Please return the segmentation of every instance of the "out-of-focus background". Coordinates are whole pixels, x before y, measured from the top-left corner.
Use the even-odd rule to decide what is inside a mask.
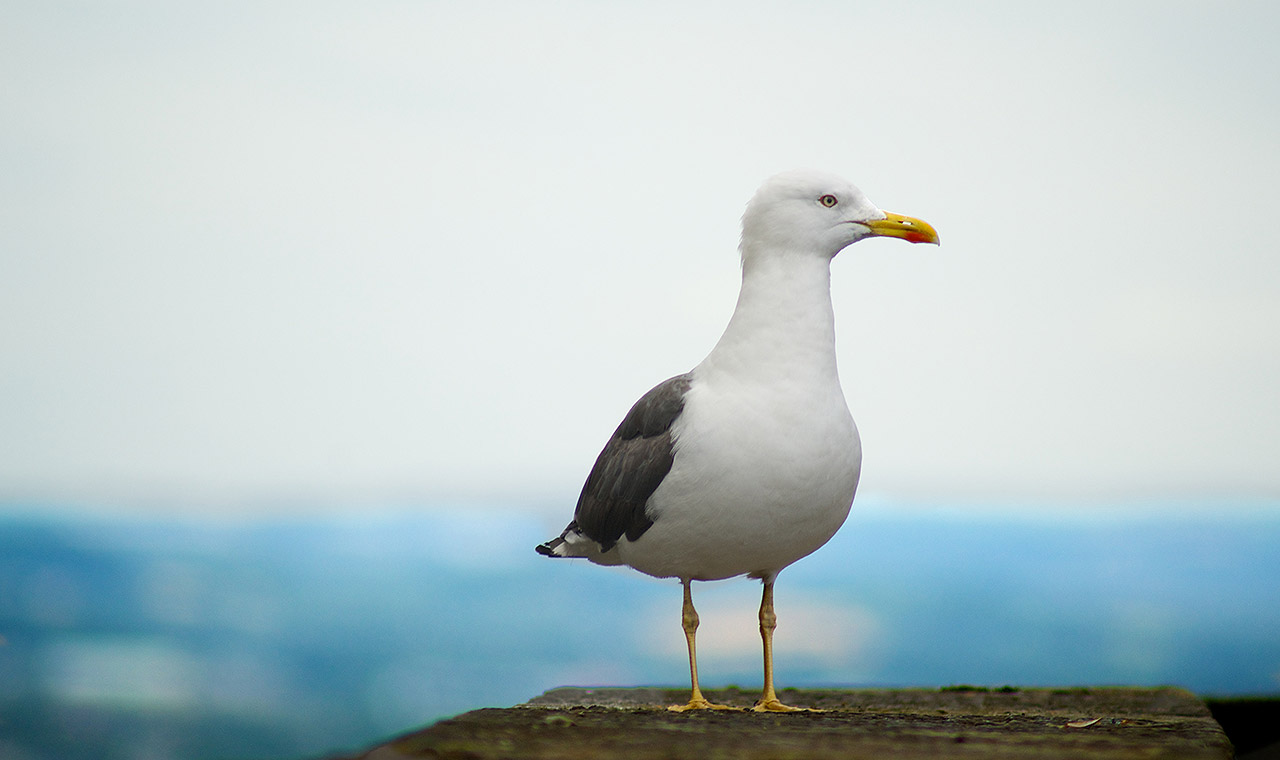
[[[631,401],[657,382],[694,365],[717,339],[736,298],[738,216],[761,179],[806,165],[847,175],[883,207],[929,220],[943,236],[940,249],[869,240],[833,262],[841,370],[867,456],[856,511],[837,539],[779,580],[779,672],[785,684],[1023,684],[1174,683],[1211,694],[1276,693],[1280,679],[1280,251],[1270,225],[1280,198],[1279,9],[1266,2],[950,3],[642,3],[9,3],[0,35],[0,756],[19,758],[289,758],[353,747],[456,711],[516,702],[557,684],[679,683],[685,679],[676,585],[533,554],[531,547],[564,527],[589,464]],[[699,587],[705,681],[758,683],[755,583],[735,581]]]

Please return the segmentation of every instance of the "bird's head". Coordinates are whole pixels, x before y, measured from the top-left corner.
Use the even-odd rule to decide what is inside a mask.
[[[857,187],[837,176],[808,170],[796,170],[776,175],[766,180],[749,203],[743,217],[742,253],[744,258],[765,251],[812,252],[830,259],[848,245],[868,237],[895,237],[915,243],[939,243],[938,235],[930,225],[918,219],[877,209]]]

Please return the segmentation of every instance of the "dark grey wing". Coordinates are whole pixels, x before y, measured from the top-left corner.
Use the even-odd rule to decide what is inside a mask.
[[[624,534],[631,541],[637,540],[653,523],[645,509],[646,503],[672,467],[674,456],[671,427],[683,410],[686,394],[690,386],[690,374],[684,374],[670,378],[647,392],[630,410],[598,457],[586,481],[575,510],[575,522],[580,533],[601,544],[601,551],[609,551]]]

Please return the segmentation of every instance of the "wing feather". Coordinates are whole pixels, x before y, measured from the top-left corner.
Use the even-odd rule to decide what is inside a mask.
[[[646,511],[646,503],[670,470],[674,461],[672,426],[683,410],[685,396],[690,384],[690,375],[684,374],[670,378],[643,395],[629,411],[598,457],[585,483],[576,507],[574,522],[581,533],[600,544],[602,552],[610,550],[623,535],[634,542],[654,523]]]

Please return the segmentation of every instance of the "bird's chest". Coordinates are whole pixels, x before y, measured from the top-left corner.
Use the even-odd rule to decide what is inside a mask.
[[[674,430],[677,454],[707,486],[736,498],[768,501],[778,505],[840,502],[852,498],[861,459],[860,442],[839,386],[808,386],[797,382],[762,386],[742,386],[707,390],[704,397],[692,396]]]
[[[646,506],[655,525],[633,546],[624,546],[623,561],[652,575],[712,579],[744,574],[769,575],[817,549],[837,531],[848,513],[857,486],[861,455],[857,433],[837,384],[835,392],[769,393],[736,392],[698,397],[696,385],[686,397],[685,409],[673,426],[675,453],[673,467]]]

